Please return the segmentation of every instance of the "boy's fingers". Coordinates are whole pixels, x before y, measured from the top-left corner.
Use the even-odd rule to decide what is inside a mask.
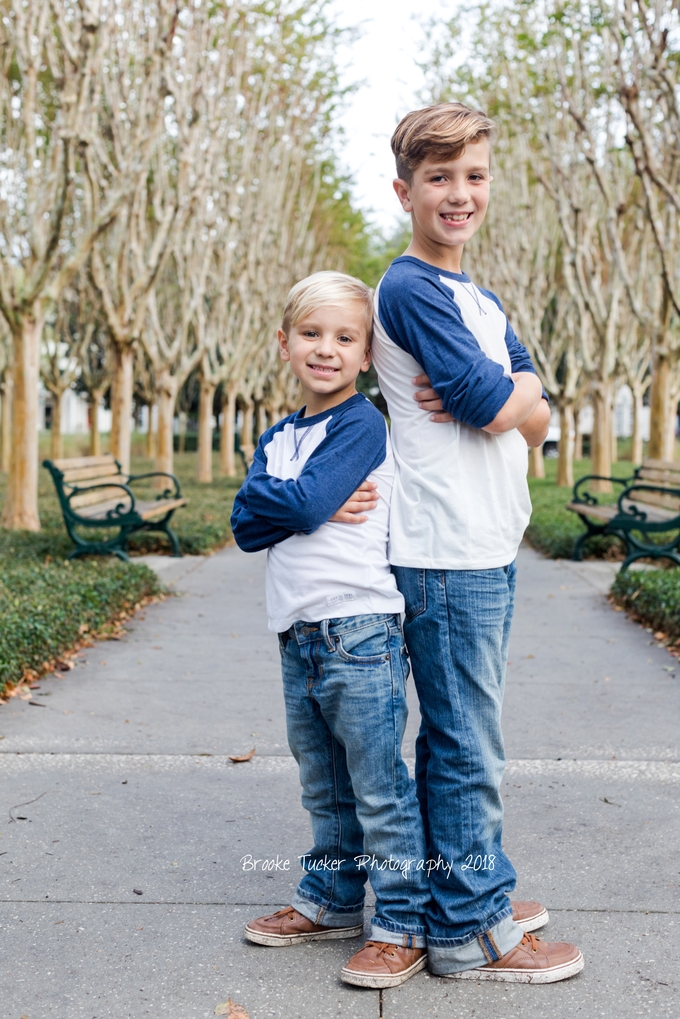
[[[455,420],[448,412],[443,411],[439,412],[430,414],[430,420],[440,423],[449,423],[455,421]]]
[[[352,523],[350,524],[362,523],[368,520],[367,515],[361,514],[353,513],[343,508],[335,513],[330,519],[331,522]]]
[[[441,404],[441,399],[438,393],[434,389],[430,388],[431,389],[419,390],[414,394],[414,399],[421,404],[428,402],[436,401]]]
[[[431,384],[430,380],[427,374],[423,373],[413,378],[412,381],[414,385],[423,385],[430,386]]]
[[[366,480],[359,487],[356,491],[361,492],[373,491],[378,487],[377,483]]]

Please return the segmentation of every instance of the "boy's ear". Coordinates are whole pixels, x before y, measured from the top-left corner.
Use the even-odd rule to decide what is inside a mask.
[[[290,355],[288,338],[284,331],[279,328],[277,335],[281,359],[285,362],[290,361]]]
[[[393,187],[402,207],[405,212],[409,213],[413,211],[413,206],[410,199],[410,184],[409,186],[405,180],[397,178],[393,182]]]
[[[364,356],[363,360],[360,367],[360,372],[367,372],[371,364],[371,351],[370,347],[367,347]]]

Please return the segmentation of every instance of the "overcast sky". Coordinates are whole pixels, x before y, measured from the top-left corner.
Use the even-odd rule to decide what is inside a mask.
[[[339,24],[363,26],[360,40],[341,54],[347,82],[366,81],[351,100],[341,122],[345,130],[345,141],[341,155],[345,166],[355,178],[355,194],[361,207],[374,213],[374,221],[388,232],[399,220],[399,205],[390,184],[395,175],[389,140],[400,117],[419,104],[417,93],[424,85],[422,73],[415,62],[420,59],[419,49],[423,34],[418,21],[451,14],[453,3],[448,0],[336,0]]]

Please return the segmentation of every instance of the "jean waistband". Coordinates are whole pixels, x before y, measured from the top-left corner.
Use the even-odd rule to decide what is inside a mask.
[[[344,634],[372,626],[382,621],[397,630],[401,630],[401,620],[399,615],[379,613],[326,619],[312,622],[302,620],[296,622],[284,633],[280,635],[282,638],[295,639],[299,645],[322,640],[328,649],[332,650],[334,646],[331,638],[336,635]]]

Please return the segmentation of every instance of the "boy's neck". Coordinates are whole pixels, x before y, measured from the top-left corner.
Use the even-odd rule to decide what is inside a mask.
[[[353,382],[352,386],[331,394],[318,394],[306,389],[306,387],[302,386],[302,395],[304,402],[304,418],[312,417],[325,412],[343,403],[357,393],[356,387]]]
[[[444,271],[458,274],[462,274],[461,262],[464,246],[463,244],[453,247],[441,245],[431,242],[428,238],[419,236],[415,233],[404,254],[416,258]]]

